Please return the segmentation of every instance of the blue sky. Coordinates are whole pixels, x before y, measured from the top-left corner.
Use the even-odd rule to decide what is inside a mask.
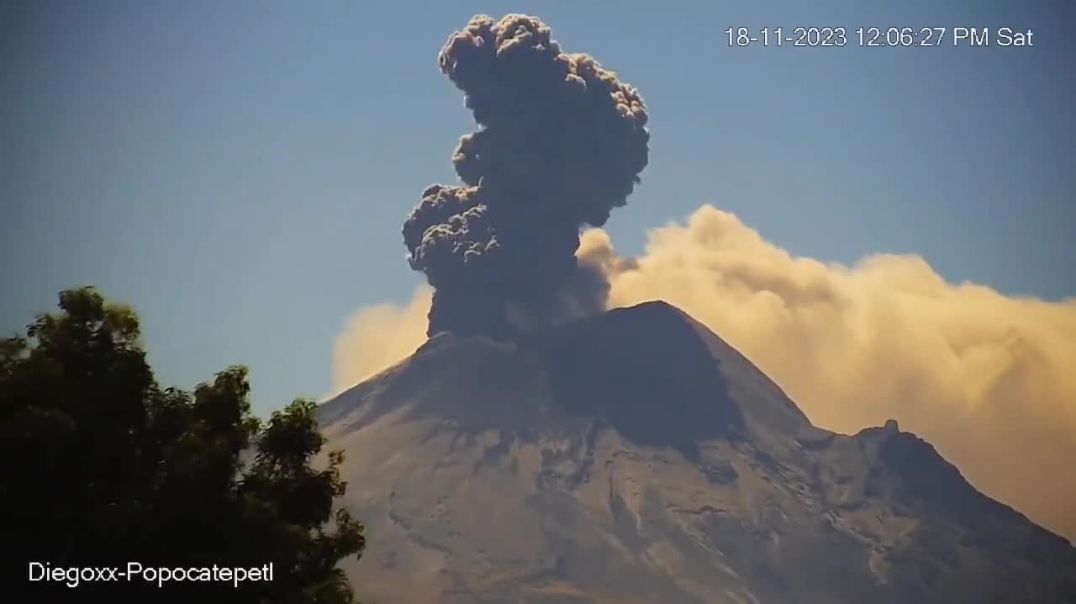
[[[949,281],[977,281],[1011,294],[1057,299],[1076,295],[1076,268],[1070,235],[1076,230],[1075,4],[1064,0],[1032,2],[863,3],[859,2],[657,2],[427,3],[236,1],[230,2],[9,2],[0,6],[0,273],[0,331],[15,332],[41,310],[51,310],[61,288],[90,283],[141,312],[146,345],[162,382],[190,387],[233,362],[251,366],[256,410],[263,414],[299,396],[320,397],[331,388],[333,339],[346,317],[363,304],[407,298],[422,276],[407,269],[400,232],[402,221],[428,183],[455,181],[449,158],[459,136],[474,129],[459,92],[437,70],[436,55],[446,37],[476,13],[528,12],[542,16],[567,51],[586,51],[640,89],[650,108],[651,161],[635,194],[607,225],[621,253],[639,253],[647,229],[684,216],[707,201],[732,212],[792,253],[848,263],[872,252],[919,252]],[[847,26],[1009,26],[1036,31],[1033,48],[762,48],[727,48],[724,32],[728,26]]]

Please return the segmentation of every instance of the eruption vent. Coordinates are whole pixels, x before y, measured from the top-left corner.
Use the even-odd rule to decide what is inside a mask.
[[[580,227],[604,225],[612,209],[624,205],[648,159],[647,113],[639,93],[587,55],[563,53],[544,22],[525,15],[509,15],[497,22],[486,16],[477,16],[449,38],[438,58],[441,69],[463,93],[480,129],[462,137],[452,159],[463,186],[432,185],[426,189],[419,205],[409,215],[402,229],[411,267],[424,272],[435,291],[429,318],[428,335],[443,331],[506,338],[523,330],[604,309],[608,285],[599,269],[576,263]]]

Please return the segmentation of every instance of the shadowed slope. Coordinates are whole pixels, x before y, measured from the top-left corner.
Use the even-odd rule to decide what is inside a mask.
[[[321,421],[333,447],[347,450],[348,506],[368,525],[370,554],[349,571],[367,600],[391,602],[953,602],[1065,602],[1076,596],[1076,554],[1068,543],[978,492],[928,444],[892,425],[845,436],[815,428],[783,392],[737,352],[682,312],[664,303],[647,303],[536,333],[515,344],[443,335],[431,339],[409,359],[323,405]]]

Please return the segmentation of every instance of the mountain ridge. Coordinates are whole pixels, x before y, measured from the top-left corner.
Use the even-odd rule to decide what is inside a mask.
[[[1034,524],[1018,512],[979,493],[927,442],[898,428],[895,421],[846,436],[815,427],[789,397],[745,357],[678,308],[653,301],[529,334],[515,343],[437,334],[407,359],[322,405],[322,423],[332,447],[346,450],[344,476],[352,485],[346,505],[369,526],[370,556],[348,571],[361,589],[392,602],[425,601],[630,601],[737,602],[1070,601],[1076,591],[1076,552],[1066,540]]]

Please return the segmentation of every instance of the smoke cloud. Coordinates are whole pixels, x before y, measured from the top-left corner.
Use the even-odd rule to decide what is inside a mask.
[[[432,292],[429,287],[422,286],[416,289],[410,302],[403,306],[386,303],[365,307],[348,318],[341,332],[336,338],[334,348],[334,390],[338,392],[367,379],[412,354],[426,339],[426,317],[431,306]]]
[[[463,186],[430,185],[404,224],[403,233],[412,269],[423,271],[434,290],[427,331],[509,337],[520,330],[603,309],[608,287],[601,272],[578,265],[575,254],[582,225],[603,226],[613,208],[624,206],[648,160],[647,112],[639,93],[587,55],[563,53],[545,23],[526,15],[509,15],[498,21],[479,15],[448,39],[439,56],[440,68],[461,91],[480,129],[462,137],[452,159]]]
[[[610,305],[621,306],[661,298],[687,311],[747,355],[787,391],[817,425],[848,433],[892,419],[933,443],[977,487],[1069,537],[1076,537],[1076,483],[1072,479],[1071,460],[1076,458],[1076,300],[1057,303],[1005,296],[983,285],[946,283],[921,256],[876,254],[850,267],[794,257],[766,240],[733,215],[705,205],[683,225],[671,225],[651,231],[645,255],[633,262],[618,258],[607,235],[597,230],[586,234],[579,255],[605,268],[611,283]]]
[[[685,310],[745,354],[784,389],[817,425],[849,434],[895,417],[903,427],[928,439],[981,490],[1029,515],[1035,521],[1076,540],[1076,484],[1071,477],[1071,460],[1076,458],[1076,300],[1056,302],[1006,296],[982,285],[946,283],[923,258],[913,255],[878,255],[865,258],[852,267],[793,256],[762,237],[731,214],[704,205],[685,222],[651,230],[645,254],[636,259],[618,257],[606,232],[596,229],[585,232],[577,254],[584,265],[600,268],[610,283],[610,308],[661,298]],[[360,311],[337,342],[337,387],[342,389],[400,359],[422,344],[429,293],[420,291],[407,307],[391,313],[384,306]],[[360,348],[379,349],[385,333],[392,334],[390,353],[354,354]],[[357,357],[365,364],[348,366]]]

